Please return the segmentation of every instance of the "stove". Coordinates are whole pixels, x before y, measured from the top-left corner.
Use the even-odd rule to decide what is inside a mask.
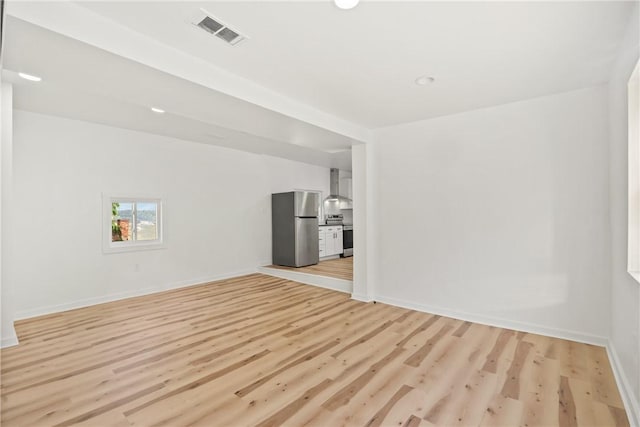
[[[343,223],[343,214],[335,214],[331,215],[326,215],[325,220],[326,224],[329,225],[342,225]]]
[[[353,225],[343,225],[343,254],[341,254],[341,257],[348,257],[353,256]]]

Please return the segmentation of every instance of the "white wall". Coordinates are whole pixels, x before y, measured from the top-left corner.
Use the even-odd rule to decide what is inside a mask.
[[[605,87],[597,87],[378,130],[371,150],[375,169],[373,183],[377,197],[374,207],[377,239],[373,263],[376,267],[375,299],[479,321],[599,343],[606,342],[610,324],[609,259],[607,92]]]
[[[635,424],[640,424],[640,362],[639,358],[640,348],[639,334],[640,330],[640,285],[627,272],[627,173],[628,169],[627,101],[627,83],[637,61],[640,56],[640,36],[638,4],[630,17],[625,39],[621,47],[618,58],[609,82],[610,148],[610,201],[612,240],[612,292],[611,344],[619,363],[622,376],[625,380],[631,405],[636,405],[632,412],[636,414]]]
[[[4,271],[2,267],[2,238],[3,221],[2,208],[4,204],[3,201],[5,194],[2,190],[3,185],[6,185],[3,176],[5,173],[5,168],[1,165],[5,160],[6,156],[4,147],[6,143],[5,140],[5,126],[7,121],[5,117],[6,113],[3,100],[4,99],[5,85],[2,81],[2,77],[0,74],[0,347],[3,347],[2,341],[6,339],[7,333],[4,328],[9,329],[10,319],[5,320],[6,313],[2,309],[2,278],[4,274]],[[3,16],[0,16],[0,21],[2,20]],[[0,46],[0,53],[3,47]],[[12,327],[9,333],[13,332]]]
[[[11,266],[3,285],[14,291],[14,307],[19,318],[99,301],[252,271],[271,258],[270,193],[298,188],[328,191],[330,170],[325,168],[223,148],[82,122],[19,111],[14,111],[14,168],[13,179],[14,201],[6,209],[15,214],[11,226],[13,239],[4,239],[5,263]],[[165,198],[164,214],[167,249],[131,253],[103,254],[101,238],[101,192],[113,194],[160,195]]]
[[[1,170],[0,235],[3,240],[12,233],[10,217],[7,207],[11,204],[12,194],[12,173],[13,163],[12,152],[13,148],[12,125],[13,107],[12,109],[13,89],[11,84],[0,81],[0,166]],[[0,299],[2,306],[0,310],[1,314],[0,343],[1,347],[15,345],[17,341],[12,321],[14,313],[13,311],[11,290],[7,286],[7,277],[10,266],[7,261],[8,249],[1,242],[0,256]]]
[[[367,253],[367,199],[366,195],[367,185],[366,155],[367,145],[362,144],[352,147],[353,211],[353,222],[354,226],[353,230],[354,246],[353,269],[353,287],[352,298],[364,301],[371,300],[367,294],[367,262],[368,258]]]

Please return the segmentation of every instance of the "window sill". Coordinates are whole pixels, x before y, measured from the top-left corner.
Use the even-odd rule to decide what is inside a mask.
[[[628,271],[628,272],[640,285],[640,271]]]
[[[154,243],[152,244],[134,244],[130,245],[113,247],[111,246],[107,247],[103,247],[103,253],[106,254],[133,252],[143,251],[158,250],[167,249],[166,245],[163,243]]]

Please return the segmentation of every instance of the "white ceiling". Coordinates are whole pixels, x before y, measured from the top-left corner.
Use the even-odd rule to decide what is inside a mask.
[[[337,9],[330,0],[314,1],[190,2],[150,1],[75,2],[57,1],[37,2],[19,1],[9,2],[2,76],[14,82],[16,108],[91,121],[313,163],[350,169],[349,149],[354,143],[371,141],[372,129],[606,83],[634,2],[598,1],[543,2],[366,1],[348,12]],[[251,39],[233,48],[188,22],[201,7]],[[18,70],[43,76],[43,81],[36,85],[14,78]],[[435,83],[418,87],[413,80],[422,75],[435,77]],[[168,110],[162,117],[149,112],[151,104]]]
[[[436,2],[363,1],[354,9],[347,11],[337,9],[330,0],[308,2],[235,1],[183,2],[81,2],[83,7],[163,43],[202,59],[284,95],[368,128],[376,128],[595,85],[606,82],[633,2],[591,1],[555,2],[460,2],[456,1]],[[249,40],[233,48],[187,22],[198,8],[204,8],[230,26],[249,36]],[[415,85],[414,80],[421,75],[435,76],[435,83],[422,87]]]
[[[252,152],[274,155],[331,167],[342,157],[329,154],[349,150],[354,141],[347,137],[201,86],[9,16],[6,23],[7,40],[4,48],[3,77],[14,83],[14,103],[16,108],[36,112],[51,114],[234,148]],[[20,71],[44,77],[41,83],[28,82],[15,75]],[[150,106],[161,107],[167,112],[161,115],[151,112]]]

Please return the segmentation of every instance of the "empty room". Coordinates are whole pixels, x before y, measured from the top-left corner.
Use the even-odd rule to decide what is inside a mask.
[[[268,1],[41,1],[1,0],[0,81],[0,425],[5,426],[329,427],[340,426],[640,426],[640,1],[424,1],[332,0]]]

